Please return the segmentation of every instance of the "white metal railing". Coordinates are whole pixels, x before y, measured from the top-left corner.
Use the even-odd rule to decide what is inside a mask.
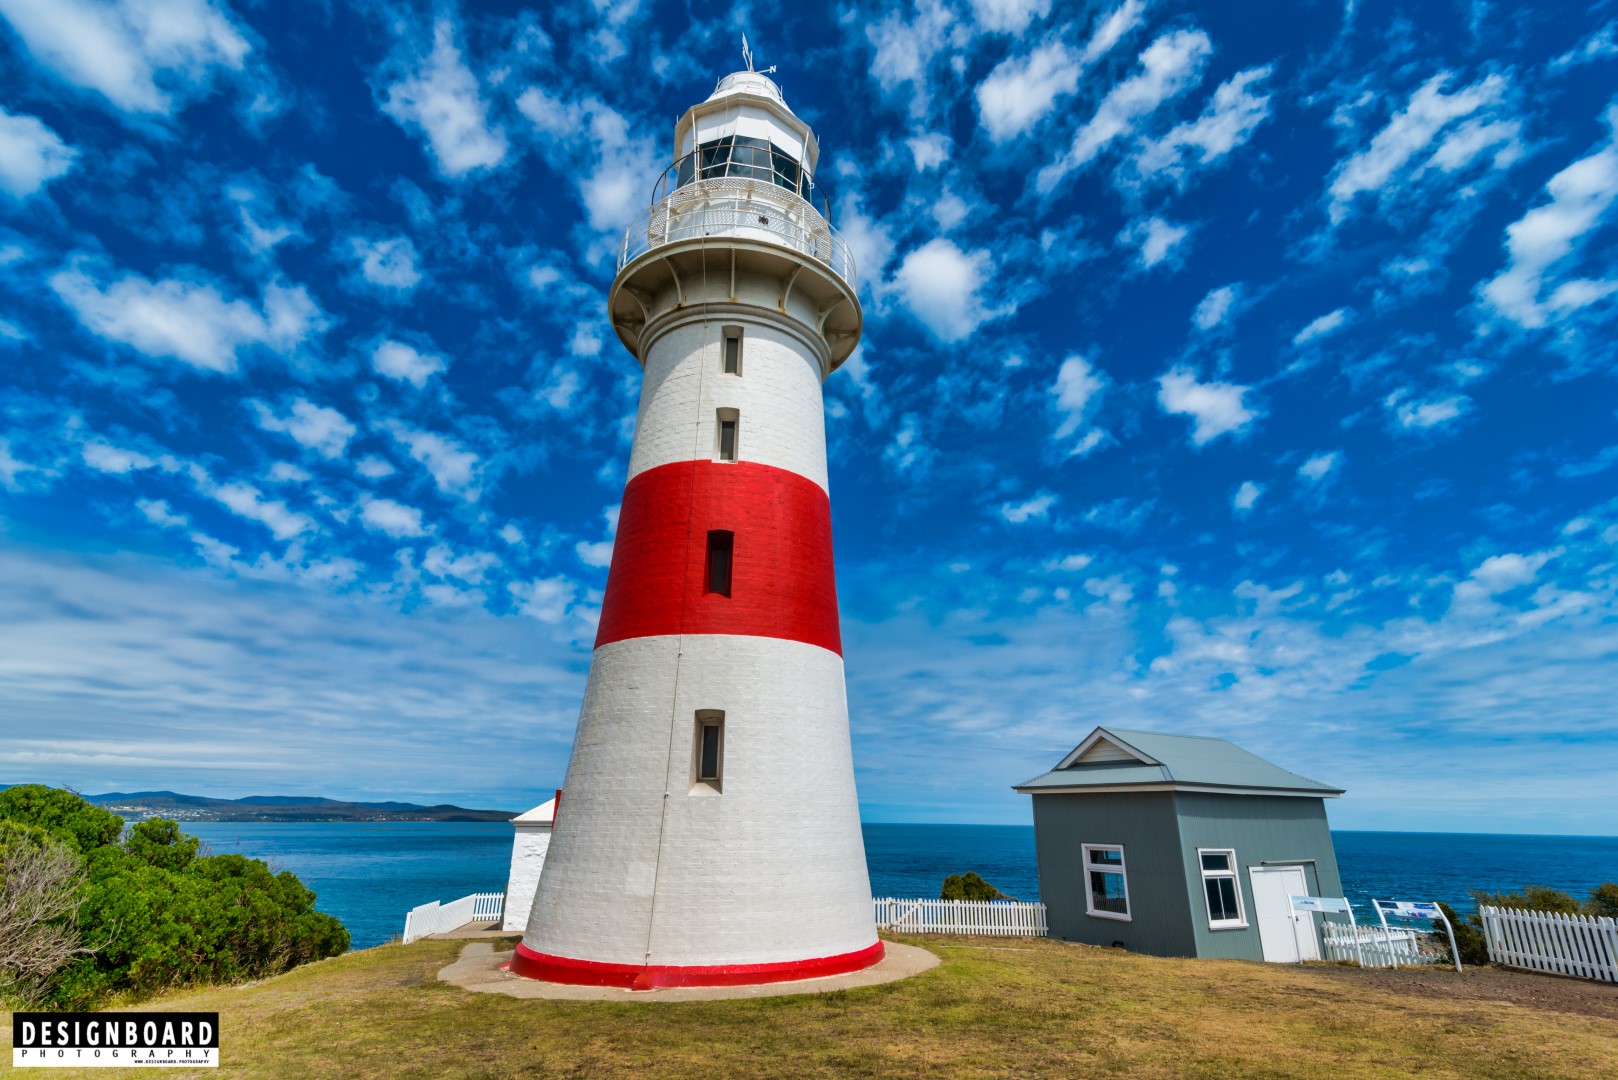
[[[1607,982],[1618,982],[1618,919],[1482,906],[1479,910],[1491,962],[1500,964]]]
[[[471,922],[499,919],[503,914],[504,893],[477,893],[444,904],[434,901],[415,907],[407,914],[401,941],[406,944],[434,934],[452,931]]]
[[[678,189],[641,213],[625,232],[618,262],[619,269],[649,251],[671,243],[703,237],[752,239],[792,249],[824,264],[845,281],[851,289],[856,288],[856,267],[851,249],[831,225],[802,197],[768,182],[725,178],[699,181]]]
[[[1332,961],[1354,961],[1366,967],[1418,966],[1438,963],[1440,958],[1435,947],[1425,940],[1427,935],[1423,932],[1407,928],[1354,927],[1344,923],[1321,922],[1325,959]]]
[[[877,928],[906,933],[944,933],[995,936],[1047,936],[1046,908],[1043,903],[1008,901],[979,901],[878,898],[873,900]]]

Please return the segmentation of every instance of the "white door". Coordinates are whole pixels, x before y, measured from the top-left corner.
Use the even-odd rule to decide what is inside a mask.
[[[1270,962],[1297,962],[1301,958],[1307,960],[1319,960],[1320,954],[1312,913],[1294,913],[1289,898],[1309,895],[1304,869],[1298,866],[1249,867],[1252,895],[1259,929],[1264,960]]]

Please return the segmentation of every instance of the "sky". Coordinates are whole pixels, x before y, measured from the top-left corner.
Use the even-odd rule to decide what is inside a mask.
[[[674,120],[739,65],[742,33],[822,144],[819,178],[858,264],[865,337],[825,386],[837,571],[858,788],[866,821],[1029,823],[1030,807],[1010,786],[1050,768],[1097,724],[1220,736],[1348,793],[1328,808],[1336,828],[1613,834],[1618,793],[1618,0],[1563,4],[934,0],[833,4],[579,0],[543,5],[355,0],[0,0],[0,782],[215,795],[302,794],[526,809],[562,784],[611,552],[640,376],[604,317],[620,239],[671,158]]]

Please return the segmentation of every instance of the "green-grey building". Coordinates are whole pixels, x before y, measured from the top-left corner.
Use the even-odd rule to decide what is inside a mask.
[[[1040,889],[1051,937],[1160,955],[1286,961],[1319,957],[1318,916],[1292,914],[1290,896],[1343,896],[1324,804],[1344,792],[1278,767],[1222,739],[1098,727],[1051,771],[1015,786],[1032,797]]]

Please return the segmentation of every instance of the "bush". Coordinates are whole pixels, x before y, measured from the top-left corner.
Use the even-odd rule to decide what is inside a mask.
[[[0,998],[26,1008],[38,1002],[57,973],[73,959],[87,951],[82,944],[77,921],[78,896],[85,879],[83,860],[77,851],[36,827],[0,819]]]
[[[175,822],[161,819],[138,822],[120,844],[121,819],[66,792],[30,785],[0,792],[0,816],[82,853],[84,877],[76,892],[78,925],[95,953],[81,956],[50,976],[43,1002],[57,1008],[88,1008],[115,994],[140,997],[176,987],[262,978],[348,949],[349,935],[337,919],[314,910],[315,895],[288,871],[273,875],[265,863],[234,854],[211,856],[202,853],[198,839],[183,834]]]
[[[1580,903],[1571,894],[1546,886],[1530,885],[1517,893],[1492,894],[1474,890],[1471,894],[1478,905],[1566,914],[1578,914],[1581,909]]]
[[[1618,883],[1608,882],[1600,885],[1590,891],[1590,897],[1584,904],[1585,913],[1593,916],[1614,918],[1618,918]]]
[[[951,875],[944,880],[939,898],[946,900],[984,900],[1011,899],[974,872],[968,872],[963,875]]]
[[[1479,918],[1474,914],[1464,921],[1448,903],[1439,902],[1439,907],[1449,921],[1454,933],[1456,949],[1459,953],[1462,965],[1469,967],[1483,966],[1489,963],[1486,939]],[[1453,962],[1454,958],[1451,954],[1449,937],[1442,922],[1435,920],[1430,938],[1438,947],[1445,962]]]

